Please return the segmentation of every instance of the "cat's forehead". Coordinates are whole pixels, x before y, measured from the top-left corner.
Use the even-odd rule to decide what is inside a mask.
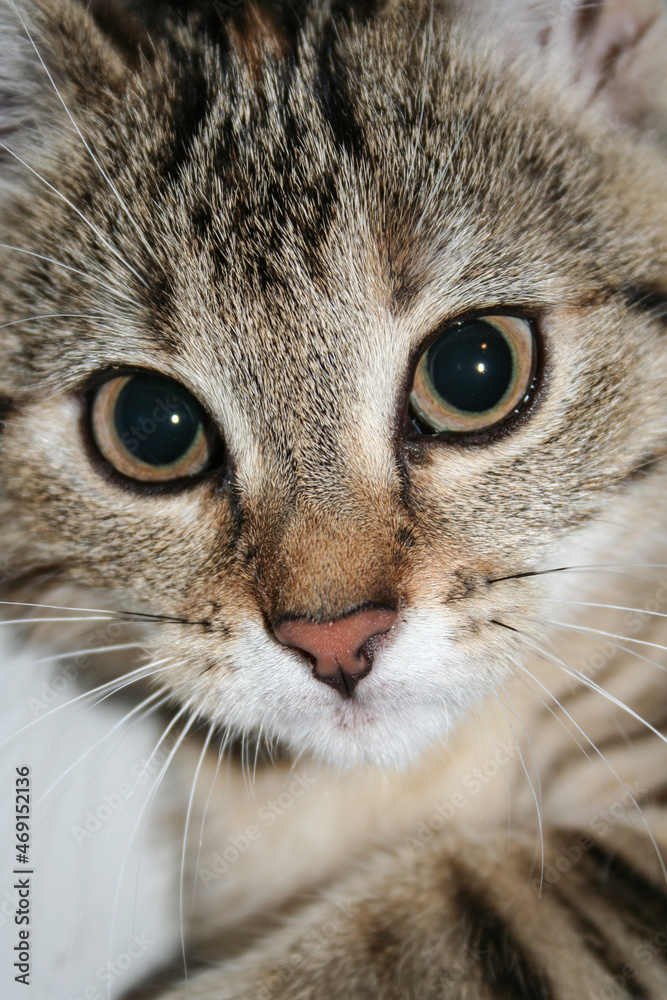
[[[452,309],[480,309],[501,301],[531,304],[536,275],[548,274],[560,302],[569,282],[602,284],[598,256],[586,252],[593,242],[603,242],[617,221],[610,208],[600,211],[600,191],[607,169],[599,150],[590,151],[571,121],[558,119],[536,92],[526,93],[519,78],[504,80],[495,66],[486,71],[449,46],[444,31],[428,57],[413,58],[415,43],[395,29],[382,39],[378,28],[348,33],[315,49],[303,39],[297,58],[268,58],[251,68],[236,54],[209,60],[202,70],[196,99],[191,96],[192,82],[178,66],[173,100],[161,102],[157,131],[165,146],[162,157],[151,147],[157,211],[147,214],[150,241],[163,251],[159,263],[168,276],[162,287],[184,289],[183,264],[202,267],[201,289],[213,294],[216,308],[243,322],[251,305],[258,324],[263,312],[273,328],[296,323],[290,345],[302,345],[340,316],[374,300],[396,313],[422,307],[428,287]],[[137,170],[146,169],[138,149]],[[614,266],[608,251],[603,262]]]
[[[593,205],[583,210],[581,190],[594,184],[596,164],[589,158],[576,165],[576,137],[541,115],[540,105],[522,108],[519,94],[510,113],[505,96],[453,60],[408,71],[404,39],[381,45],[361,33],[336,49],[312,50],[304,43],[298,61],[269,59],[251,71],[239,57],[209,64],[201,80],[197,114],[185,124],[182,115],[191,113],[190,80],[179,78],[173,100],[162,103],[157,128],[167,148],[153,160],[156,210],[146,214],[148,239],[158,258],[160,292],[154,311],[156,335],[162,344],[180,350],[220,349],[223,366],[239,359],[238,376],[264,396],[267,355],[281,369],[301,370],[305,378],[329,362],[339,365],[338,391],[346,389],[346,369],[398,335],[397,351],[407,351],[443,317],[502,304],[530,305],[545,294],[534,276],[548,274],[560,301],[572,292],[572,276],[582,285],[596,277],[594,257],[581,268],[581,246],[601,237],[602,225]]]
[[[553,303],[575,305],[646,270],[632,212],[647,248],[652,237],[633,198],[607,196],[613,169],[627,166],[601,143],[591,149],[574,118],[510,69],[505,73],[489,51],[451,40],[443,25],[435,32],[388,23],[302,36],[293,53],[266,51],[258,59],[184,32],[111,108],[96,143],[105,174],[77,146],[69,192],[85,186],[95,228],[77,227],[77,259],[100,263],[126,298],[113,340],[90,323],[83,336],[75,322],[57,343],[58,376],[89,367],[91,355],[110,365],[138,363],[180,378],[208,404],[211,383],[219,379],[271,422],[285,404],[287,375],[319,397],[328,397],[322,411],[333,416],[355,399],[395,397],[411,356],[439,324],[474,311],[523,307],[529,311]],[[60,243],[72,244],[71,212],[50,211],[35,216],[41,233],[47,223]],[[59,272],[57,312],[71,313],[71,293],[89,305],[73,270],[71,283]],[[36,330],[33,354],[46,376],[54,344]],[[113,190],[120,191],[132,218],[123,216]]]

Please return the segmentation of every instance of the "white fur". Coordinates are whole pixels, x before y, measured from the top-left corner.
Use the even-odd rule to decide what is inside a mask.
[[[39,653],[18,652],[8,641],[6,625],[0,626],[0,659],[3,683],[3,709],[0,721],[0,760],[0,996],[5,1000],[29,996],[38,1000],[113,1000],[175,954],[179,932],[175,885],[180,866],[177,837],[164,837],[165,812],[170,776],[150,809],[145,838],[141,821],[130,847],[132,832],[153,785],[154,775],[136,786],[136,791],[118,808],[118,789],[125,784],[135,785],[136,777],[160,737],[160,729],[154,721],[143,723],[118,742],[129,727],[119,730],[71,770],[55,791],[39,804],[40,797],[84,752],[113,728],[125,709],[107,702],[90,709],[89,702],[46,715],[80,693],[74,680],[68,680],[61,664],[36,663]],[[30,989],[14,981],[12,952],[20,930],[15,924],[14,868],[24,867],[15,862],[14,809],[15,768],[30,765],[32,801],[30,858],[32,865],[30,944],[32,961]],[[92,834],[85,829],[87,812],[107,814],[105,797],[117,806]],[[107,972],[110,960],[116,971],[112,985]],[[112,936],[112,907],[117,892],[118,899]]]

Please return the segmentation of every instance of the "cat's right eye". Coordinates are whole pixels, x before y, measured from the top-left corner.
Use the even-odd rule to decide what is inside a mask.
[[[213,452],[205,411],[189,391],[176,382],[154,373],[137,373],[110,378],[98,388],[92,401],[91,422],[94,439],[103,457],[120,473],[139,482],[152,483],[168,482],[194,476],[204,471],[211,463]]]
[[[536,341],[531,325],[527,320],[513,316],[498,315],[479,317],[456,323],[443,331],[422,356],[417,367],[410,399],[411,410],[426,433],[464,436],[490,430],[503,424],[528,403],[534,385],[537,357]]]

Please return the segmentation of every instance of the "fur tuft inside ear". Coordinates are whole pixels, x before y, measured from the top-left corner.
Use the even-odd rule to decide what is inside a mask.
[[[499,38],[511,56],[527,54],[545,59],[564,82],[570,80],[578,87],[583,103],[597,103],[612,120],[621,126],[634,126],[658,135],[667,144],[667,3],[663,0],[507,0],[491,9],[484,0],[456,0],[462,8],[469,5],[481,16],[492,21]]]
[[[557,57],[570,62],[580,83],[592,100],[597,100],[612,119],[620,125],[635,126],[658,135],[662,141],[667,142],[667,6],[663,0],[586,0],[568,1],[559,5],[560,18],[551,22],[551,32],[544,42]]]

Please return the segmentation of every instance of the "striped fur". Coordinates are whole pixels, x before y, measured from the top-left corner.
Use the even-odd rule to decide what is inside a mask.
[[[188,14],[178,6],[85,4],[72,0],[0,1],[0,533],[6,600],[109,608],[136,627],[143,613],[155,661],[168,657],[166,726],[184,712],[183,750],[197,777],[193,792],[179,770],[176,810],[186,825],[181,889],[172,893],[190,974],[186,991],[178,961],[137,996],[295,1000],[384,998],[658,1000],[667,995],[667,874],[665,633],[667,562],[664,516],[667,350],[667,189],[665,108],[667,16],[658,0],[608,0],[600,5],[508,2],[502,21],[476,2],[202,6]],[[407,431],[406,399],[417,358],[440,325],[481,310],[529,315],[540,329],[539,386],[531,405],[505,433],[465,445],[416,437]],[[87,407],[94,379],[120,366],[148,368],[180,381],[200,400],[224,438],[224,468],[184,486],[136,488],[112,473],[91,442]],[[376,605],[399,613],[353,700],[314,682],[302,658],[278,644],[271,629],[288,617],[324,623]],[[110,659],[79,680],[86,687],[133,666]],[[218,752],[234,734],[242,749],[218,774]],[[174,849],[184,834],[178,823],[161,831]]]

